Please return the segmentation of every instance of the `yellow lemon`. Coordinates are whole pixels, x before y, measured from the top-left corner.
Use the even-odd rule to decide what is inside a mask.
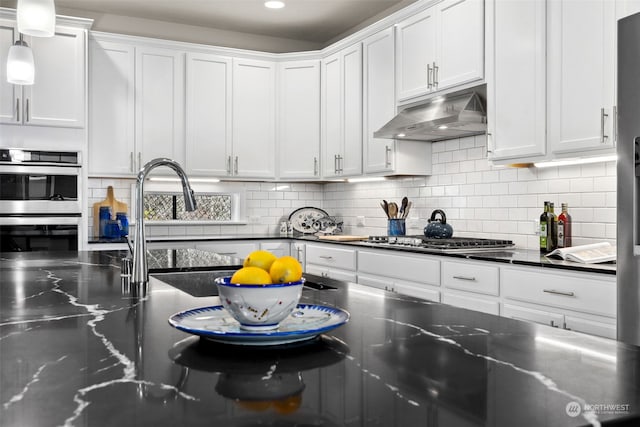
[[[277,258],[275,255],[268,251],[264,250],[257,250],[250,253],[244,260],[243,267],[257,267],[269,272],[270,268],[273,263]]]
[[[273,283],[284,283],[297,281],[302,278],[302,267],[296,258],[289,256],[284,256],[275,260],[271,266],[270,275]]]
[[[243,284],[254,285],[271,284],[272,282],[271,278],[268,272],[258,267],[245,267],[236,271],[231,278],[230,282],[234,284]]]
[[[280,414],[289,414],[294,412],[298,410],[301,404],[302,399],[300,394],[283,399],[273,402],[273,406],[275,411]]]

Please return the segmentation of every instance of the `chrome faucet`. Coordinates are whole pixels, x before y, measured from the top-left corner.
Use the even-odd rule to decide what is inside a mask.
[[[194,211],[196,208],[196,202],[193,190],[190,185],[186,174],[182,168],[176,161],[166,158],[157,158],[150,161],[143,166],[138,173],[137,178],[135,194],[135,202],[136,206],[135,219],[135,234],[133,252],[133,260],[131,284],[145,289],[148,282],[148,275],[147,256],[144,220],[144,191],[143,187],[144,181],[150,171],[159,166],[167,166],[174,170],[181,180],[182,184],[186,211]]]

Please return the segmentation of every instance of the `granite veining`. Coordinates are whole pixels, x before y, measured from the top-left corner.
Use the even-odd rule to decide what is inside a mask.
[[[217,297],[194,297],[154,277],[147,295],[140,297],[122,291],[119,264],[126,252],[105,251],[58,254],[0,254],[0,426],[174,426],[178,425],[271,426],[561,426],[640,425],[640,348],[572,332],[466,310],[344,282],[310,276],[335,288],[330,290],[304,289],[302,302],[344,308],[352,314],[349,323],[311,341],[275,347],[258,348],[215,343],[178,331],[167,324],[168,317],[182,310],[220,304]],[[191,269],[192,265],[169,266],[177,257],[156,257],[158,272],[164,267]],[[213,268],[232,268],[235,260],[219,260]]]

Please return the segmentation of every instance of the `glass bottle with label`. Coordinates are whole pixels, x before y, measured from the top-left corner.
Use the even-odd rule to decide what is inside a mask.
[[[562,203],[561,206],[562,211],[558,217],[557,226],[558,230],[558,234],[557,245],[559,248],[568,247],[572,246],[571,229],[571,217],[568,211],[568,203]]]
[[[548,226],[547,241],[547,252],[551,252],[557,248],[557,217],[554,212],[554,204],[552,201],[549,205],[548,220],[549,228]]]
[[[539,229],[540,251],[542,253],[547,253],[547,242],[549,226],[548,222],[549,204],[551,202],[545,201],[544,204],[544,211],[540,216]]]

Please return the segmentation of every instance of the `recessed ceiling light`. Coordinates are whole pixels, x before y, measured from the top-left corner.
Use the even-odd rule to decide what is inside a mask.
[[[397,134],[398,139],[399,138],[402,138],[406,136],[404,133],[401,133]]]
[[[269,0],[264,2],[264,6],[271,9],[279,9],[285,7],[285,3],[283,1],[273,0]]]

